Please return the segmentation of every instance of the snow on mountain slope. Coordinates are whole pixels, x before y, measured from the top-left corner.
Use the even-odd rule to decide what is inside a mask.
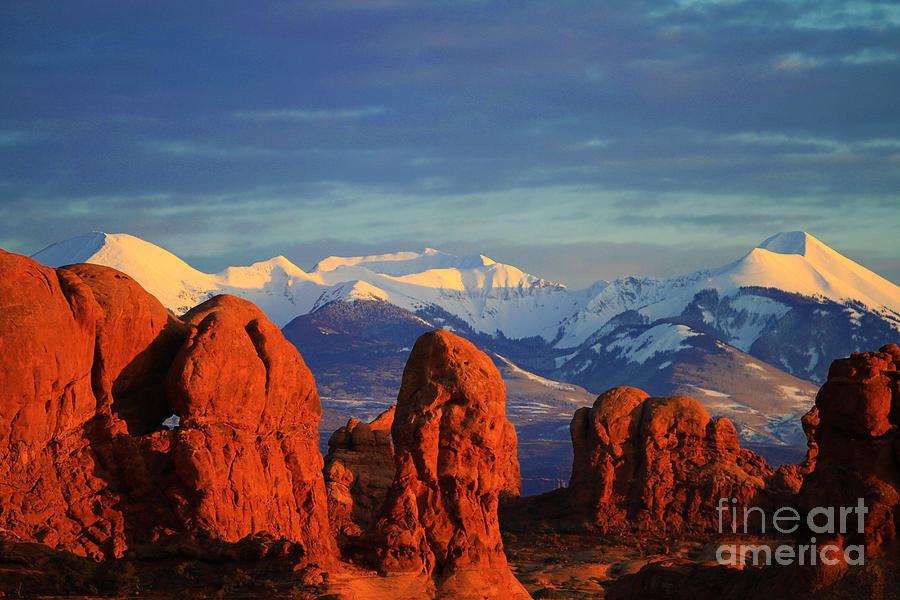
[[[809,296],[820,296],[836,301],[854,299],[874,309],[883,306],[900,313],[900,287],[848,259],[830,248],[808,233],[800,232],[790,232],[775,235],[769,238],[741,259],[714,272],[711,278],[716,288],[721,292],[743,286],[772,287]]]
[[[508,371],[511,375],[529,380],[547,388],[551,388],[555,390],[575,392],[576,386],[570,384],[557,382],[540,376],[523,369],[504,356],[492,352],[490,355],[494,361],[504,372]]]
[[[715,290],[720,298],[735,297],[743,287],[775,288],[785,292],[843,303],[851,301],[865,305],[869,310],[883,315],[894,322],[900,332],[900,287],[846,258],[805,232],[788,232],[772,236],[737,261],[716,269],[700,271],[671,279],[626,277],[618,279],[605,286],[579,310],[561,324],[560,334],[554,345],[561,348],[576,346],[616,315],[628,310],[635,310],[649,322],[680,315],[700,291]],[[746,318],[759,320],[759,328],[746,327],[745,318],[730,335],[742,350],[748,350],[769,322],[758,317],[787,312],[788,308],[756,296],[743,298]]]
[[[255,303],[280,327],[292,319],[338,299],[370,299],[383,300],[412,311],[435,306],[461,318],[477,331],[493,334],[500,331],[511,337],[525,337],[560,320],[568,308],[565,287],[525,273],[515,267],[498,263],[482,255],[457,257],[433,250],[351,258],[331,257],[320,261],[313,272],[307,273],[282,256],[245,267],[230,267],[217,274],[202,273],[164,249],[127,234],[108,234],[95,232],[55,244],[35,254],[34,259],[48,266],[85,262],[107,265],[129,274],[177,315],[213,295],[227,293],[245,298]]]
[[[598,392],[622,384],[640,388],[653,395],[688,395],[697,399],[714,416],[726,416],[734,422],[743,442],[781,446],[802,445],[805,441],[799,419],[813,404],[817,385],[790,375],[708,335],[683,324],[660,322],[652,325],[624,325],[603,336],[594,336],[556,370],[548,373],[553,379],[573,383]]]
[[[604,347],[608,350],[617,350],[624,359],[642,364],[655,355],[665,353],[672,353],[686,348],[685,342],[687,338],[699,335],[688,327],[680,324],[661,323],[636,336],[630,336],[624,333],[618,336],[611,342]],[[599,350],[595,344],[594,349]]]
[[[53,267],[86,262],[110,266],[130,275],[155,296],[169,309],[180,313],[209,298],[208,291],[216,287],[216,277],[198,271],[173,254],[151,243],[127,234],[109,234],[98,232],[92,232],[87,234],[56,243],[35,254],[33,258],[44,265]]]
[[[338,299],[380,299],[414,312],[436,307],[465,322],[474,332],[517,338],[539,336],[559,349],[577,347],[614,318],[630,311],[647,323],[680,316],[704,290],[714,290],[728,311],[717,308],[700,314],[700,319],[729,342],[745,352],[791,308],[785,301],[746,293],[747,286],[778,289],[784,292],[841,302],[854,301],[854,307],[880,315],[900,332],[900,288],[832,250],[805,232],[777,233],[730,265],[673,278],[625,277],[612,282],[600,281],[585,289],[573,291],[482,255],[458,257],[427,248],[422,251],[352,257],[329,257],[319,262],[309,274],[281,256],[246,267],[230,267],[215,275],[200,272],[166,250],[127,234],[92,233],[55,244],[33,256],[48,267],[83,261],[111,266],[131,275],[175,313],[181,313],[214,294],[229,293],[254,301],[278,326]]]

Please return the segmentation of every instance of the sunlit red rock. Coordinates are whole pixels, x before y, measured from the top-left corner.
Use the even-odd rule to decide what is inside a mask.
[[[592,407],[579,409],[574,416],[571,425],[574,454],[573,470],[568,492],[568,500],[574,511],[573,517],[601,530],[637,529],[662,534],[692,530],[712,530],[718,527],[715,509],[720,498],[736,498],[741,505],[750,505],[757,499],[773,472],[761,457],[739,447],[737,433],[731,422],[724,418],[713,420],[699,402],[689,397],[651,397],[636,388],[618,387],[599,396]]]
[[[111,402],[110,410],[127,425],[127,432],[134,434],[148,433],[158,428],[160,423],[171,414],[165,394],[165,378],[171,363],[187,335],[187,327],[164,308],[161,303],[127,275],[109,267],[90,264],[80,264],[63,267],[62,271],[74,273],[88,286],[102,310],[102,315],[98,322],[93,371],[94,387],[100,405]]]
[[[877,352],[857,353],[832,363],[827,380],[818,393],[815,407],[802,418],[810,449],[803,463],[779,471],[795,474],[798,478],[799,495],[781,498],[781,505],[798,508],[801,526],[788,543],[800,548],[836,546],[841,552],[830,551],[828,557],[836,564],[795,560],[789,564],[738,570],[721,566],[671,562],[653,563],[635,574],[622,577],[609,587],[607,598],[621,600],[645,597],[700,600],[707,598],[841,598],[845,597],[894,598],[900,586],[896,573],[900,562],[900,434],[897,429],[900,412],[900,348],[891,343]],[[847,550],[854,561],[862,560],[862,565],[844,561]],[[813,519],[816,531],[808,523],[811,510],[819,515]],[[839,516],[852,507],[845,521]]]
[[[321,457],[316,444],[320,408],[313,378],[296,351],[254,305],[231,297],[215,298],[187,314],[185,324],[174,317],[129,277],[106,267],[85,264],[50,270],[25,257],[0,251],[0,410],[0,524],[3,535],[14,540],[34,541],[98,557],[121,556],[127,549],[182,533],[230,543],[262,531],[301,544],[306,561],[327,565],[336,552],[328,528]],[[172,432],[161,429],[162,420],[174,412],[182,416],[182,425]]]
[[[194,329],[173,363],[168,377],[168,391],[171,405],[182,421],[174,433],[172,452],[180,489],[173,494],[185,493],[179,513],[187,528],[206,530],[229,542],[260,531],[303,542],[310,556],[322,562],[335,552],[328,524],[321,456],[316,443],[321,408],[312,375],[296,350],[254,304],[231,296],[216,296],[188,312],[182,319]]]
[[[856,353],[832,363],[827,380],[818,393],[816,403],[817,422],[811,432],[816,453],[814,470],[806,478],[800,493],[800,505],[807,509],[818,506],[854,506],[862,497],[868,510],[863,533],[853,529],[840,538],[843,544],[865,544],[867,556],[900,555],[900,401],[897,384],[900,380],[900,350],[895,343],[883,347],[877,352]]]
[[[509,462],[517,462],[505,415],[505,389],[493,361],[469,342],[441,329],[423,335],[415,344],[405,368],[392,428],[397,473],[386,502],[384,516],[376,526],[381,544],[376,550],[382,569],[418,573],[433,579],[439,598],[525,598],[529,597],[510,571],[503,550],[497,515],[498,496],[508,486]]]
[[[155,299],[125,276],[104,267],[48,269],[25,257],[1,252],[0,257],[0,350],[5,358],[0,365],[0,491],[0,520],[8,537],[68,548],[79,553],[97,556],[120,555],[128,543],[129,532],[126,520],[129,510],[121,498],[116,463],[103,460],[110,453],[112,436],[126,427],[111,411],[133,402],[148,402],[149,412],[158,414],[165,401],[158,374],[166,371],[178,333],[159,346],[155,345],[170,325],[170,316]],[[118,389],[126,403],[117,406],[112,391]],[[116,328],[125,325],[131,334],[120,335]],[[131,307],[135,307],[133,317],[122,317]],[[161,356],[164,364],[153,364]]]

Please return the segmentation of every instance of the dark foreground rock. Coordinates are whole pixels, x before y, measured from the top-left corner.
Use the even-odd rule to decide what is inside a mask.
[[[393,421],[393,407],[369,424],[351,418],[347,424],[334,432],[329,440],[329,449],[324,468],[330,522],[334,533],[345,536],[357,536],[373,526],[393,481],[395,473],[393,447],[390,438],[390,428]]]

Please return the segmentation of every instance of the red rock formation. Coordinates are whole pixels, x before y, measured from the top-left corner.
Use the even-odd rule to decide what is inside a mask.
[[[105,403],[111,403],[109,408],[127,427],[123,432],[141,435],[158,429],[161,422],[171,414],[165,394],[165,378],[172,361],[187,336],[188,328],[164,308],[161,303],[130,277],[112,268],[90,264],[80,264],[63,267],[62,271],[74,273],[90,290],[102,310],[98,321],[93,368],[93,387],[102,412],[106,412]]]
[[[347,536],[359,536],[372,527],[384,502],[395,475],[393,446],[390,437],[396,404],[367,424],[351,418],[346,425],[335,431],[329,439],[329,451],[325,459],[324,471],[329,511],[329,517],[333,532]],[[521,492],[521,482],[517,460],[511,460],[505,465],[502,476],[503,486],[501,493],[507,496],[518,496]],[[504,430],[502,456],[516,457],[516,435],[513,425],[506,420]]]
[[[181,489],[170,494],[182,501],[177,512],[189,530],[203,530],[230,542],[261,531],[304,543],[309,556],[322,563],[335,552],[333,541],[329,533],[321,457],[316,442],[321,408],[312,375],[296,350],[254,304],[231,296],[215,296],[182,316],[185,322],[195,327],[172,364],[168,380],[169,403],[182,419],[172,442],[174,465]]]
[[[74,273],[45,268],[25,257],[0,251],[0,385],[0,533],[13,539],[34,540],[51,545],[65,544],[82,553],[102,553],[107,540],[122,536],[121,515],[114,507],[116,498],[107,492],[105,482],[95,474],[95,465],[84,430],[96,413],[97,403],[92,390],[91,379],[96,332],[101,310],[89,288]]]
[[[777,469],[775,480],[788,495],[796,495],[800,491],[803,482],[815,468],[816,460],[818,453],[818,445],[815,438],[815,433],[819,423],[818,407],[813,406],[801,419],[801,424],[807,439],[807,453],[802,463],[789,465],[782,465]]]
[[[335,431],[329,440],[329,451],[325,459],[324,471],[330,523],[334,532],[349,536],[359,535],[372,526],[392,484],[395,473],[392,445],[389,436],[394,411],[393,407],[369,424],[351,418],[345,426]]]
[[[651,397],[636,388],[621,387],[611,389],[598,397],[592,408],[582,408],[575,413],[571,426],[574,454],[573,470],[568,493],[576,518],[582,518],[590,525],[605,531],[634,528],[663,534],[691,530],[718,530],[717,507],[720,498],[737,498],[741,505],[752,504],[773,472],[763,459],[739,446],[736,429],[727,418],[712,420],[706,410],[694,399],[687,397]]]
[[[815,408],[808,416],[811,453],[814,457],[814,470],[804,481],[800,494],[801,507],[855,506],[862,497],[868,510],[863,533],[853,527],[844,535],[834,536],[838,542],[848,545],[864,544],[867,556],[900,555],[900,409],[900,393],[897,388],[900,377],[900,350],[896,344],[882,347],[878,352],[854,353],[848,358],[832,362],[827,380],[818,393]]]
[[[498,497],[509,475],[509,463],[516,463],[515,448],[505,416],[505,390],[498,371],[489,358],[469,342],[441,329],[421,336],[413,348],[405,369],[392,428],[397,473],[385,506],[384,518],[376,526],[383,545],[376,549],[383,569],[423,573],[434,580],[439,598],[529,598],[510,572],[504,555],[497,517]]]
[[[368,424],[373,431],[380,431],[384,433],[388,436],[390,436],[392,426],[396,409],[396,403],[380,414]]]
[[[326,564],[334,559],[334,545],[328,530],[321,462],[316,442],[320,409],[313,378],[296,351],[254,305],[228,296],[215,298],[186,315],[187,325],[172,316],[129,277],[105,267],[85,264],[50,270],[27,258],[0,251],[0,410],[0,534],[13,539],[39,542],[94,556],[121,556],[126,547],[180,532],[201,533],[225,542],[264,531],[302,544],[308,560]],[[173,432],[159,431],[162,419],[175,411],[182,416],[182,426]]]
[[[832,363],[826,383],[819,389],[815,407],[802,419],[809,446],[807,457],[794,471],[803,478],[798,497],[783,499],[786,506],[797,505],[800,515],[800,528],[796,534],[796,547],[821,549],[831,544],[850,552],[853,561],[864,560],[860,567],[843,561],[844,553],[829,551],[829,559],[839,559],[835,565],[795,561],[790,565],[738,570],[721,566],[669,562],[652,564],[633,575],[622,577],[607,590],[609,599],[654,598],[773,598],[897,598],[900,557],[900,396],[900,348],[894,343],[875,352],[857,353]],[[863,528],[859,531],[859,501],[863,501]],[[808,517],[815,508],[814,530],[808,526]],[[847,516],[842,527],[842,514]]]

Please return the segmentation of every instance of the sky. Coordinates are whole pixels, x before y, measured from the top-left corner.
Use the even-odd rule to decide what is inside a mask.
[[[458,254],[479,253],[574,287],[627,274],[669,276],[725,264],[778,231],[802,230],[898,284],[900,276],[900,5],[892,1],[775,0],[577,1],[308,0],[297,2],[138,2],[5,0],[0,7],[0,249],[29,254],[62,239],[94,230],[138,235],[210,272],[283,254],[305,269],[327,255],[353,255],[432,247]]]

